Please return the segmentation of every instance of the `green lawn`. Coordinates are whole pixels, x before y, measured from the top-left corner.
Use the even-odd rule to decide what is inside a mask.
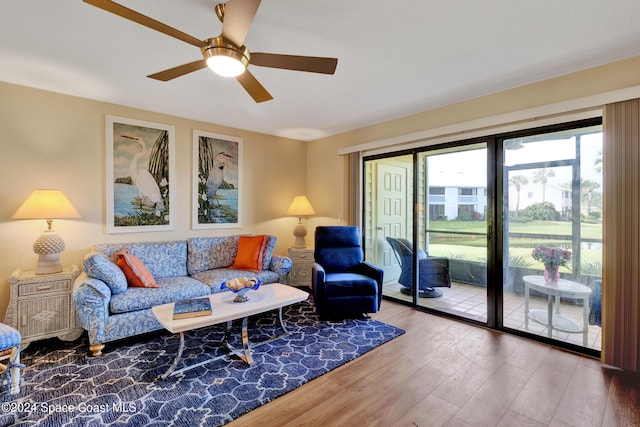
[[[571,222],[565,221],[532,221],[530,222],[516,223],[514,222],[510,223],[509,232],[516,233],[526,233],[556,235],[572,235],[572,226]],[[464,232],[486,233],[487,228],[486,221],[431,221],[429,225],[430,230],[449,232],[455,231]],[[602,224],[581,223],[581,234],[583,238],[598,239],[602,239]]]
[[[430,231],[430,241],[428,251],[430,256],[441,256],[486,262],[486,236],[452,235]],[[543,264],[531,258],[531,253],[535,246],[559,244],[570,248],[571,242],[558,240],[531,237],[529,238],[510,238],[508,252],[511,263],[526,264],[530,267],[543,269]],[[572,235],[571,223],[564,221],[533,221],[525,223],[511,223],[509,231],[513,233],[523,233],[547,235]],[[430,223],[430,229],[445,232],[463,232],[486,233],[486,221],[434,221]],[[602,253],[601,249],[581,249],[581,268],[584,272],[601,269]],[[602,229],[601,224],[593,224],[581,223],[581,233],[583,238],[596,239],[602,239]],[[570,271],[564,267],[561,271]]]

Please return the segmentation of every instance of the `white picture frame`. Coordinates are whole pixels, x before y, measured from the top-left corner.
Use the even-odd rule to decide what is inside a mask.
[[[106,115],[106,227],[108,233],[140,232],[173,230],[175,226],[175,133],[174,126],[151,122]]]
[[[192,229],[241,228],[242,200],[242,160],[243,142],[242,138],[203,131],[193,130],[192,189]]]

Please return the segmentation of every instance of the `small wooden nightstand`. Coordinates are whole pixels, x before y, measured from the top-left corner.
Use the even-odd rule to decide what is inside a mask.
[[[71,265],[59,273],[36,275],[34,271],[15,270],[8,279],[11,288],[10,293],[10,300],[5,317],[5,323],[13,327],[19,331],[22,337],[21,348],[25,349],[30,342],[46,338],[55,337],[68,341],[77,339],[82,333],[83,329],[77,326],[75,307],[72,297],[74,280],[81,273],[76,265]]]
[[[311,287],[312,285],[311,273],[314,260],[314,248],[294,248],[292,247],[288,249],[288,254],[293,263],[293,267],[289,275],[289,284],[295,286],[306,286]]]

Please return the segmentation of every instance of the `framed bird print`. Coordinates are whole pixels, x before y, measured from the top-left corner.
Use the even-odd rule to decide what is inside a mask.
[[[192,228],[196,229],[240,227],[241,201],[241,195],[242,187],[241,183],[242,139],[234,137],[194,130],[193,135],[193,151],[192,210]]]
[[[106,116],[106,221],[108,233],[135,232],[173,230],[175,217],[174,188],[174,148],[175,132],[173,126],[113,116]]]

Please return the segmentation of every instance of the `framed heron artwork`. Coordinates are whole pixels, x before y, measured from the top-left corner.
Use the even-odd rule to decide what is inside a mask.
[[[174,201],[174,148],[175,132],[173,126],[113,116],[106,116],[106,198],[107,233],[173,230],[175,214]]]
[[[193,135],[192,228],[196,229],[215,228],[227,228],[240,227],[241,202],[241,183],[242,139],[235,137],[194,130]]]

